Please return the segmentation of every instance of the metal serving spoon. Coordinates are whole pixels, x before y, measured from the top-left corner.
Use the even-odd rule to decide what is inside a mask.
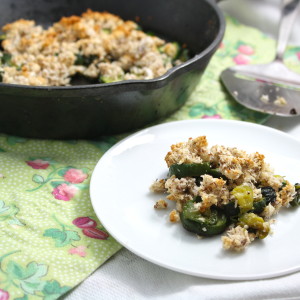
[[[229,92],[235,99],[239,103],[251,109],[258,111],[276,115],[287,116],[293,116],[300,115],[300,75],[288,69],[283,63],[283,56],[292,27],[300,7],[300,0],[282,0],[282,13],[279,30],[277,45],[276,57],[273,62],[267,64],[253,65],[245,65],[235,66],[222,71],[221,78],[225,86]]]

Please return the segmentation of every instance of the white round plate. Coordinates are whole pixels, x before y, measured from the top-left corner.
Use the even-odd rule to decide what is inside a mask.
[[[259,152],[265,155],[266,159],[274,168],[277,174],[284,175],[292,183],[300,181],[300,142],[286,134],[268,127],[240,121],[220,120],[193,120],[167,123],[143,130],[124,139],[105,153],[98,163],[92,175],[90,189],[92,202],[95,212],[104,226],[113,237],[125,247],[139,256],[158,265],[180,272],[201,277],[228,280],[247,280],[267,278],[288,274],[300,270],[300,209],[295,208],[283,209],[276,217],[276,223],[272,226],[274,233],[263,240],[254,241],[243,253],[234,253],[223,250],[220,236],[200,239],[183,229],[180,223],[173,224],[168,221],[168,215],[173,206],[171,202],[167,210],[155,210],[153,206],[162,196],[150,192],[149,187],[156,178],[164,178],[167,174],[167,166],[164,159],[172,144],[184,141],[191,137],[206,135],[210,146],[217,144],[228,146],[235,146],[248,152]]]

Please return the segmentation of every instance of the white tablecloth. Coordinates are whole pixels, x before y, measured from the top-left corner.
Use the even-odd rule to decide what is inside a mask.
[[[246,299],[300,299],[300,272],[277,278],[254,281],[226,281],[205,279],[182,274],[168,270],[141,259],[126,249],[122,249],[79,286],[66,296],[66,300],[78,300],[85,299],[89,300],[142,299],[211,299],[225,300]],[[219,4],[223,10],[239,19],[246,24],[256,26],[268,34],[276,36],[279,13],[279,0],[229,0]],[[300,140],[300,117],[289,118],[271,117],[266,125],[289,133]],[[294,44],[300,44],[300,15],[290,40]]]

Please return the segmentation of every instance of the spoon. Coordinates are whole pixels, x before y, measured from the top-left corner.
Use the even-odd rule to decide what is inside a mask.
[[[276,54],[275,58],[272,63],[255,65],[241,65],[228,68],[221,73],[221,78],[226,88],[236,101],[250,109],[270,114],[284,116],[293,116],[300,115],[300,75],[288,69],[283,62],[283,56],[294,21],[300,8],[300,0],[282,0],[282,7]]]

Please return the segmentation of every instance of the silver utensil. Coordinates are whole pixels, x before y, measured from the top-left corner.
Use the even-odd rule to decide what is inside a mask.
[[[283,56],[292,27],[300,7],[300,0],[282,0],[282,8],[277,45],[276,56],[273,62],[267,64],[253,65],[241,65],[232,67],[225,70],[221,73],[221,78],[226,88],[236,101],[250,109],[270,114],[285,116],[293,116],[300,115],[300,75],[288,69],[283,62]]]

